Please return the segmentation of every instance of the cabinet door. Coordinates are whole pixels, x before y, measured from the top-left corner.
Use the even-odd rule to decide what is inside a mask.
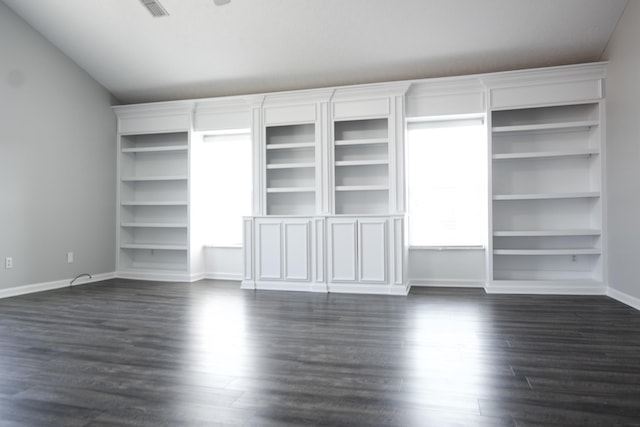
[[[282,265],[282,224],[277,222],[257,222],[257,258],[258,280],[280,280],[283,278]]]
[[[360,281],[364,282],[385,283],[387,274],[387,255],[388,251],[387,242],[387,221],[384,219],[363,219],[358,221],[358,274]]]
[[[311,246],[310,241],[309,220],[294,222],[285,222],[283,231],[284,233],[283,239],[284,243],[284,279],[294,281],[310,281],[310,250]]]
[[[337,220],[329,222],[329,279],[333,282],[355,282],[357,279],[357,220]]]

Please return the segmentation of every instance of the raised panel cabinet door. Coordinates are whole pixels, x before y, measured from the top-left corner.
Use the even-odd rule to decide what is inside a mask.
[[[310,281],[310,277],[309,258],[310,260],[309,221],[294,223],[284,223],[284,280]]]
[[[282,269],[282,258],[281,223],[257,223],[258,251],[258,277],[262,280],[280,280],[283,278]]]
[[[329,267],[329,274],[331,282],[355,282],[357,279],[357,252],[356,229],[356,220],[348,221],[333,222],[329,222],[329,253],[330,260]]]
[[[360,281],[365,282],[385,283],[387,275],[387,253],[388,253],[386,232],[387,222],[384,220],[360,220],[358,223],[358,264]]]

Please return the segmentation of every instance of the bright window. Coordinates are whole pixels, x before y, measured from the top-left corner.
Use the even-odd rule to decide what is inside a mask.
[[[409,228],[409,246],[420,247],[482,246],[486,243],[487,180],[487,141],[486,130],[481,118],[458,118],[447,120],[427,120],[408,123],[407,148],[408,156],[407,168]]]
[[[237,132],[218,135],[205,135],[201,155],[197,162],[200,164],[202,189],[199,193],[202,199],[199,205],[202,209],[199,213],[202,220],[205,244],[215,246],[235,246],[242,245],[242,217],[251,214],[252,183],[252,161],[251,138],[249,131]]]

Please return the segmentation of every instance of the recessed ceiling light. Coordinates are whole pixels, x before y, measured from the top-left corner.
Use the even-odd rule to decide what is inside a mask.
[[[215,4],[215,5],[220,6],[228,4],[231,1],[229,0],[213,0]]]

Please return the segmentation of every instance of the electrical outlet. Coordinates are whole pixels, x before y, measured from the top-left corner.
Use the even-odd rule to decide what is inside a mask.
[[[74,261],[74,253],[72,252],[68,252],[67,255],[67,262],[69,263],[73,263]]]
[[[13,261],[12,257],[6,257],[5,260],[5,269],[12,269],[13,267]]]

